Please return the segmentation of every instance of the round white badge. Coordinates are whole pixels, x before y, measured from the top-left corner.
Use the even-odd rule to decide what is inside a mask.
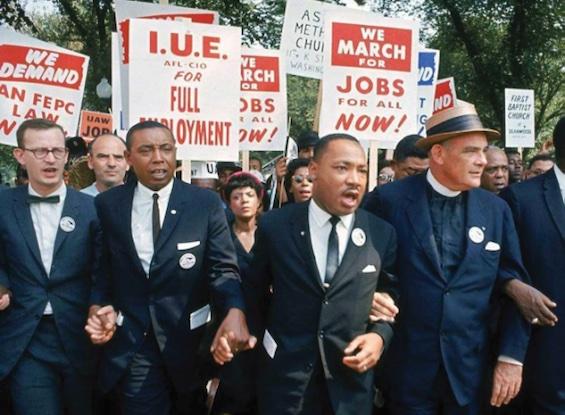
[[[366,237],[365,233],[362,229],[358,228],[355,228],[352,232],[351,237],[354,244],[359,247],[364,245],[366,241]]]
[[[475,243],[479,243],[483,242],[484,238],[484,234],[482,230],[478,227],[471,227],[468,234],[471,241]]]
[[[75,223],[74,219],[68,216],[66,216],[61,218],[60,223],[60,227],[63,231],[68,232],[72,232],[75,228]]]
[[[186,253],[181,256],[179,260],[179,264],[182,269],[188,269],[192,268],[195,264],[196,260],[195,256],[191,253]]]

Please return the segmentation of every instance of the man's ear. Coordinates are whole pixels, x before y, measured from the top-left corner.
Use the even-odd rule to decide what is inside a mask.
[[[316,180],[318,175],[319,166],[317,162],[313,159],[311,159],[308,166],[309,174],[309,176],[313,177],[314,180]]]
[[[19,164],[25,167],[24,153],[25,151],[24,149],[17,147],[13,149],[13,155]]]

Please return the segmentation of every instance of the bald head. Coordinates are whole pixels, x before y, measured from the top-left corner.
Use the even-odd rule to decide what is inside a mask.
[[[96,187],[101,192],[118,185],[123,184],[125,175],[128,167],[125,157],[126,145],[123,139],[113,134],[105,134],[97,137],[89,144],[88,165],[94,171],[96,179]]]
[[[497,194],[503,189],[508,186],[509,177],[508,162],[508,158],[504,150],[494,146],[489,146],[485,154],[487,162],[487,164],[481,176],[481,187],[487,190]]]

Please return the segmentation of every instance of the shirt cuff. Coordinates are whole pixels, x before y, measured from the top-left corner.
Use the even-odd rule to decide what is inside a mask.
[[[502,355],[501,354],[498,358],[498,361],[510,364],[521,366],[523,366],[523,363],[515,359],[508,356]]]

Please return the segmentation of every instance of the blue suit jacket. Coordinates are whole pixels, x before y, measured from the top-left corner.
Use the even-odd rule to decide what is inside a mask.
[[[391,393],[408,403],[413,399],[421,399],[428,394],[441,365],[445,368],[454,394],[460,405],[464,405],[476,397],[488,361],[489,321],[492,317],[490,301],[493,291],[497,285],[513,278],[528,278],[522,264],[517,237],[510,211],[506,203],[492,194],[481,189],[467,191],[466,231],[475,226],[482,230],[485,239],[477,243],[472,242],[466,233],[466,244],[464,257],[454,276],[448,282],[442,272],[433,233],[427,193],[425,173],[377,188],[370,193],[365,201],[364,208],[380,216],[395,227],[398,237],[398,252],[397,273],[400,289],[399,312],[393,342],[387,358],[387,375]],[[529,334],[528,323],[523,319],[514,304],[508,303],[510,310],[503,313],[498,353],[523,361]],[[493,246],[497,250],[486,250],[486,244]]]
[[[100,378],[103,389],[110,389],[124,372],[151,326],[154,332],[170,376],[177,388],[186,390],[192,383],[198,363],[197,352],[206,329],[206,324],[191,329],[191,314],[210,304],[216,309],[219,318],[223,318],[224,312],[233,307],[244,309],[235,251],[219,197],[213,192],[184,183],[175,179],[162,229],[159,235],[148,278],[143,269],[133,241],[131,227],[131,214],[134,191],[137,182],[133,181],[98,195],[95,201],[104,236],[104,264],[107,272],[95,283],[91,304],[111,304],[123,314],[123,322],[105,348]],[[195,261],[191,268],[185,269],[180,266],[181,256],[192,254]]]
[[[261,346],[259,369],[259,408],[261,413],[278,414],[296,414],[315,367],[320,365],[326,377],[330,397],[335,414],[366,414],[371,412],[372,398],[373,370],[360,374],[342,364],[343,351],[349,342],[362,333],[375,332],[382,336],[386,346],[392,337],[392,328],[386,323],[371,324],[368,319],[372,300],[379,278],[394,265],[396,239],[394,231],[390,225],[361,210],[356,211],[353,229],[362,229],[367,239],[361,247],[349,241],[341,263],[328,289],[324,288],[321,282],[311,246],[308,219],[308,202],[297,204],[292,204],[265,214],[258,227],[254,249],[254,258],[243,284],[250,300],[249,307],[254,332],[261,339],[266,328],[278,344],[274,357],[270,358]]]
[[[68,357],[75,368],[85,373],[91,373],[94,368],[93,348],[84,330],[91,291],[92,280],[99,271],[101,247],[101,234],[92,198],[68,187],[61,217],[69,216],[75,220],[75,230],[68,232],[58,229],[56,236],[53,260],[49,278],[42,263],[29,206],[26,201],[28,194],[28,186],[21,186],[16,188],[3,191],[0,198],[0,284],[12,291],[11,305],[0,314],[0,379],[4,378],[11,370],[24,352],[34,333],[48,301],[52,304],[56,326]]]
[[[565,344],[565,207],[554,170],[551,170],[545,174],[510,187],[501,195],[510,205],[515,221],[525,265],[533,285],[557,303],[556,313],[559,321],[555,327],[534,327],[528,350],[525,371],[525,392],[533,397],[537,403],[548,413],[565,414],[565,361],[563,357],[563,348]]]

